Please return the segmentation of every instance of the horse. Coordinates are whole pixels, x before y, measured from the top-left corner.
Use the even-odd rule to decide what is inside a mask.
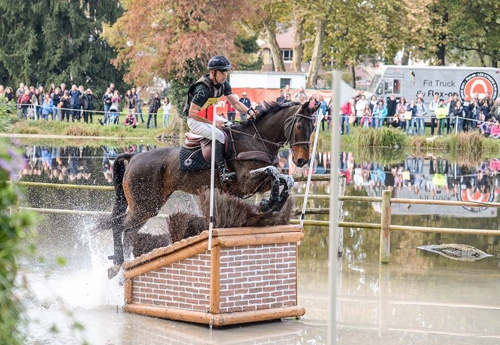
[[[314,129],[314,114],[320,105],[310,106],[310,102],[301,103],[293,102],[286,103],[264,102],[257,110],[257,115],[239,124],[224,128],[231,148],[225,159],[228,168],[236,173],[236,180],[223,185],[216,176],[215,187],[244,199],[259,192],[271,191],[269,199],[263,199],[258,206],[261,212],[279,211],[285,203],[294,184],[293,178],[277,171],[279,149],[287,145],[291,148],[293,164],[301,167],[309,162],[310,137]],[[165,147],[135,154],[125,153],[117,156],[114,163],[114,176],[115,200],[109,223],[113,232],[114,254],[108,258],[115,264],[108,270],[109,279],[116,275],[124,261],[123,245],[127,243],[127,234],[135,235],[149,219],[156,216],[174,191],[182,191],[192,194],[199,192],[200,188],[210,186],[211,171],[206,168],[199,171],[182,171],[180,163],[181,147]]]

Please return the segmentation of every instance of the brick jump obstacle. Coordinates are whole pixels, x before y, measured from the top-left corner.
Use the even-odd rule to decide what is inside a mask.
[[[208,231],[203,231],[199,235],[176,242],[166,247],[158,248],[123,265],[124,275],[125,304],[124,308],[126,312],[162,318],[217,326],[215,327],[303,316],[306,309],[297,305],[297,243],[304,237],[299,225],[282,225],[280,226],[213,229],[211,249],[208,250]]]

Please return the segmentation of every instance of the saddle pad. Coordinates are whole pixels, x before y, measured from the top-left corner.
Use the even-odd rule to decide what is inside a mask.
[[[179,156],[180,171],[195,171],[206,170],[210,168],[210,164],[204,160],[202,153],[201,148],[195,149],[188,149],[182,146],[181,145]]]

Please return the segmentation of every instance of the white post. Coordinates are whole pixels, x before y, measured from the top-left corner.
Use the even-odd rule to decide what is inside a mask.
[[[337,286],[338,264],[338,237],[339,229],[338,225],[339,215],[339,203],[338,199],[339,193],[339,168],[340,146],[340,98],[342,73],[338,70],[332,70],[333,99],[331,113],[331,149],[332,153],[331,158],[331,176],[330,183],[331,187],[330,198],[330,207],[329,246],[329,266],[328,279],[330,303],[329,305],[328,330],[328,344],[336,344],[336,306]]]
[[[214,201],[215,179],[215,157],[216,137],[215,133],[216,123],[216,107],[214,103],[212,106],[213,107],[212,134],[212,139],[211,162],[211,173],[210,196],[210,212],[209,210],[210,215],[209,228],[208,251],[212,250],[211,249],[212,243],[212,236],[214,220]]]

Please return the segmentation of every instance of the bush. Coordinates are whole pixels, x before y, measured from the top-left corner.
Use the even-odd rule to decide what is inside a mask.
[[[0,144],[0,278],[0,323],[0,344],[8,344],[15,345],[23,343],[20,328],[22,322],[24,322],[22,315],[23,307],[20,300],[17,299],[14,291],[18,288],[16,278],[18,274],[18,267],[16,259],[21,253],[21,242],[25,237],[25,229],[32,225],[32,219],[30,215],[15,209],[18,205],[20,196],[20,192],[15,185],[8,181],[14,179],[18,171],[22,168],[23,158],[13,146],[9,146],[5,139]]]

